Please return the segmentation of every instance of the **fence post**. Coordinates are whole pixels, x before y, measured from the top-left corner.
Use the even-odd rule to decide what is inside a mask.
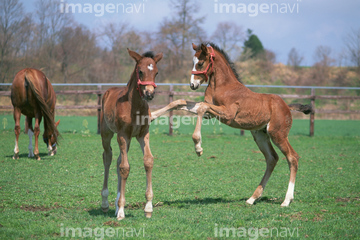
[[[173,127],[172,123],[173,119],[173,112],[172,109],[169,113],[169,135],[172,136],[173,134]],[[173,85],[170,85],[169,90],[169,102],[170,104],[173,100]]]
[[[100,118],[101,112],[101,108],[100,106],[97,110],[97,134],[100,134]],[[97,97],[98,95],[98,105],[101,105],[101,90],[102,86],[100,85],[97,86],[99,93],[98,91]]]
[[[314,136],[314,129],[315,113],[315,89],[313,88],[311,88],[311,106],[313,111],[310,114],[310,137]]]

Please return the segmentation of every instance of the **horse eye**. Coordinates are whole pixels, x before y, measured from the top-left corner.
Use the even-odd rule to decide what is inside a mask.
[[[199,61],[198,66],[201,67],[204,65],[204,61],[200,62]]]
[[[143,72],[139,70],[139,76],[141,77],[143,74]]]

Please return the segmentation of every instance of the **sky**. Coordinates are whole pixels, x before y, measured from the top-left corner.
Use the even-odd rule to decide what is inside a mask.
[[[200,8],[195,17],[205,17],[205,21],[201,26],[209,37],[213,34],[219,22],[234,22],[245,30],[250,29],[258,36],[265,48],[275,53],[277,62],[287,63],[288,54],[293,46],[304,59],[301,65],[312,66],[315,62],[314,53],[317,47],[321,45],[331,48],[331,57],[337,59],[344,50],[346,38],[351,31],[360,29],[360,0],[354,0],[241,0],[196,0]],[[77,8],[75,12],[70,13],[78,23],[82,24],[95,31],[108,22],[125,23],[140,31],[157,31],[161,23],[165,17],[171,19],[173,12],[168,1],[162,0],[60,0],[59,11],[65,11],[64,4],[80,4],[81,8]],[[20,0],[24,5],[26,12],[35,12],[34,4],[37,0]],[[348,61],[341,63],[347,65]]]

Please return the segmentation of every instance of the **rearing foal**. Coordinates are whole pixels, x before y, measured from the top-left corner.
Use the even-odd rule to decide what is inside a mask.
[[[146,217],[150,218],[152,214],[153,210],[152,202],[153,196],[151,175],[153,166],[153,157],[150,150],[149,139],[149,126],[151,113],[147,101],[153,99],[156,87],[155,80],[158,70],[156,65],[162,58],[162,53],[155,55],[150,51],[141,56],[137,53],[128,49],[128,53],[136,62],[135,68],[129,81],[126,87],[122,88],[113,87],[107,90],[102,99],[101,126],[101,130],[102,144],[104,149],[103,156],[103,160],[105,171],[103,188],[101,192],[102,198],[102,211],[107,212],[109,208],[108,195],[109,195],[108,186],[109,169],[111,164],[112,158],[111,139],[116,132],[120,151],[120,155],[117,160],[118,190],[117,198],[115,203],[116,207],[116,214],[118,221],[125,218],[124,208],[125,204],[125,186],[130,170],[127,153],[129,149],[132,137],[136,137],[142,149],[144,156],[144,165],[146,172],[146,191],[145,195],[147,202],[144,210]]]
[[[194,64],[191,77],[190,84],[191,89],[196,90],[203,82],[209,82],[206,89],[204,102],[196,103],[190,102],[183,100],[178,100],[171,103],[166,107],[152,113],[152,120],[163,114],[164,112],[175,108],[192,112],[198,115],[196,126],[192,137],[195,144],[196,153],[201,156],[203,152],[201,145],[201,125],[203,116],[206,114],[216,118],[223,123],[231,127],[250,130],[257,145],[265,157],[267,166],[265,173],[259,185],[253,194],[246,202],[251,204],[262,195],[265,186],[269,179],[271,174],[275,167],[279,158],[272,145],[271,141],[280,149],[287,159],[290,170],[290,179],[285,199],[281,206],[288,206],[294,197],[294,189],[299,157],[288,141],[288,136],[292,123],[292,116],[290,110],[296,110],[307,114],[312,111],[310,106],[298,104],[288,105],[277,95],[269,94],[262,94],[253,92],[241,83],[227,56],[223,51],[210,42],[208,45],[202,44],[199,47],[193,44],[193,48],[196,52],[193,58]]]

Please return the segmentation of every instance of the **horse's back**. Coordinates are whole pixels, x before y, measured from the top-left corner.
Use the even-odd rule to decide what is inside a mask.
[[[11,99],[13,106],[21,109],[23,114],[29,116],[33,115],[33,109],[37,107],[38,102],[35,95],[34,90],[35,89],[51,110],[54,110],[56,99],[55,93],[50,82],[47,78],[44,73],[39,70],[30,68],[25,68],[16,74],[11,87]]]

